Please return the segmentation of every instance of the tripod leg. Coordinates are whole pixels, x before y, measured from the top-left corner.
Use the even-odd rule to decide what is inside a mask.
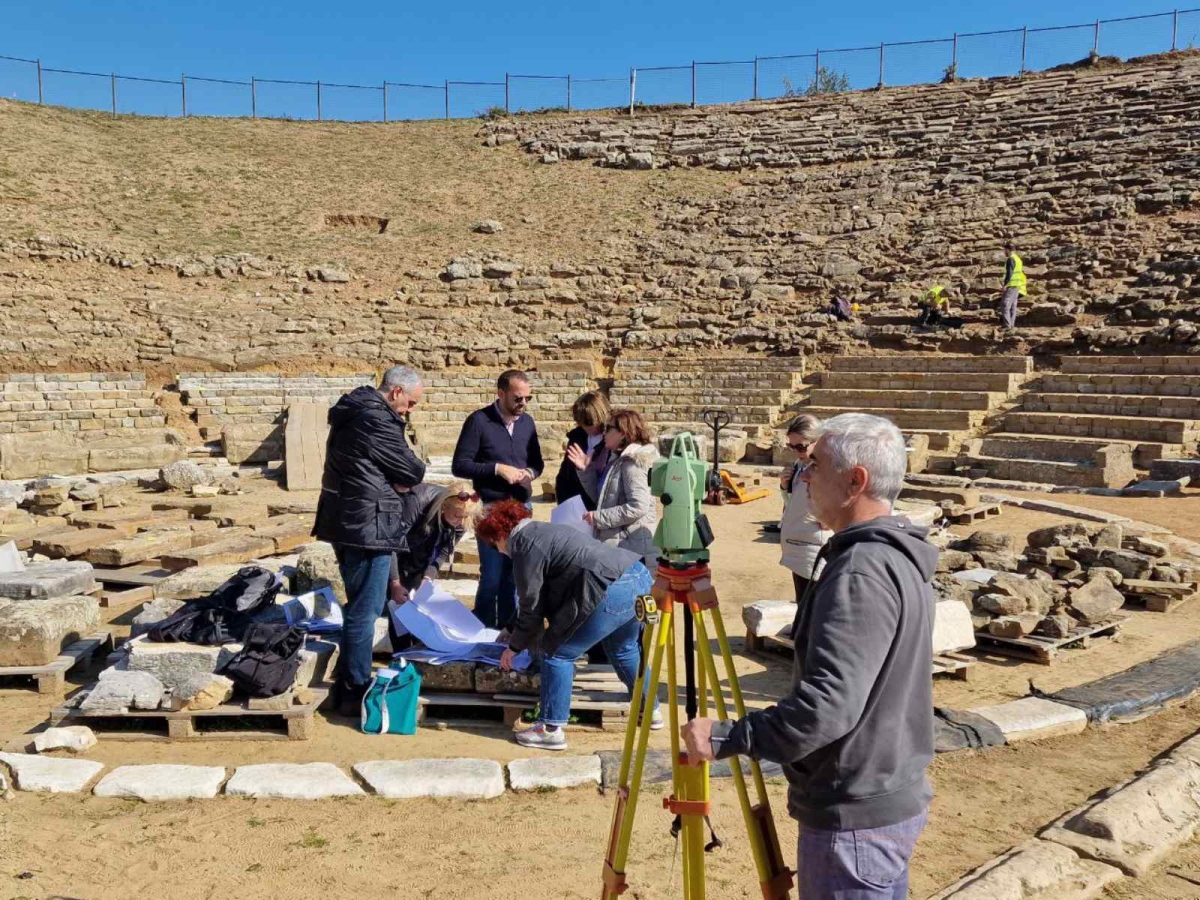
[[[751,803],[739,756],[731,760],[732,775],[750,842],[752,854],[765,900],[787,900],[792,883],[791,875],[783,861],[759,764],[755,759],[748,760],[756,786],[757,804]],[[694,616],[698,649],[701,662],[711,681],[718,720],[724,721],[730,719],[722,691],[702,612]],[[739,716],[744,715],[744,706],[731,654],[718,607],[709,608],[735,703]]]
[[[601,900],[614,900],[626,890],[625,869],[643,773],[652,717],[646,713],[652,706],[642,703],[642,689],[643,677],[640,671],[635,683],[635,692],[631,702],[631,715],[626,730],[626,740],[622,756],[621,777],[613,817],[607,854],[603,871]],[[647,697],[657,696],[664,655],[670,650],[670,659],[674,658],[672,618],[669,603],[659,613],[659,622],[653,630],[653,655]],[[645,646],[649,647],[652,639],[644,634]],[[639,718],[634,710],[644,713]]]

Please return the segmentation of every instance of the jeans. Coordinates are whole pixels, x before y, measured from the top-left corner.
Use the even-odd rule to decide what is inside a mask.
[[[1008,329],[1014,329],[1016,325],[1017,313],[1019,297],[1019,289],[1010,287],[1005,289],[1002,295],[1000,303],[1000,310],[1004,325]]]
[[[371,679],[375,622],[382,614],[386,604],[392,552],[388,551],[374,551],[338,546],[336,552],[347,595],[338,664],[339,681],[346,687],[364,688]]]
[[[503,628],[511,624],[517,609],[515,585],[512,560],[484,541],[479,541],[480,578],[476,595],[474,612],[486,628]]]
[[[908,900],[909,861],[927,819],[926,812],[894,825],[870,829],[846,830],[825,830],[801,826],[798,844],[798,865],[799,895],[806,900]]]
[[[641,626],[635,615],[635,597],[649,592],[653,578],[641,562],[631,565],[607,590],[604,599],[567,641],[542,662],[540,696],[541,720],[548,725],[562,726],[568,723],[576,659],[597,643],[601,643],[616,674],[629,691],[631,697],[639,666]]]

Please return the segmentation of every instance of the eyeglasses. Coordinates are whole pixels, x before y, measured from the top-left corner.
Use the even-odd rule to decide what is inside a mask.
[[[461,502],[474,502],[479,500],[479,493],[460,491],[455,495],[457,500]]]
[[[789,447],[793,450],[798,453],[804,452],[808,450],[811,444],[805,442],[795,443],[789,441]]]
[[[519,404],[525,404],[532,401],[534,396],[533,394],[523,396],[514,396],[512,399],[513,402]]]

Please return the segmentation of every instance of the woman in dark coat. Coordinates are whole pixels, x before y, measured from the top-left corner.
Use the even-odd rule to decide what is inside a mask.
[[[569,718],[575,661],[597,642],[603,644],[616,674],[632,694],[639,666],[641,628],[635,613],[636,597],[649,593],[653,579],[636,553],[606,545],[570,526],[533,521],[524,505],[513,500],[494,504],[476,527],[476,536],[512,559],[518,596],[518,616],[499,666],[508,671],[516,654],[540,640],[542,656],[540,691],[540,722],[514,736],[524,746],[553,750],[566,749],[565,727]],[[655,708],[653,724],[661,728],[661,716]]]
[[[572,415],[577,427],[567,434],[567,451],[555,480],[555,500],[560,504],[574,496],[580,496],[587,510],[592,511],[596,509],[596,501],[582,486],[580,469],[568,459],[572,447],[578,448],[587,460],[587,469],[598,483],[602,481],[612,457],[605,444],[605,428],[611,417],[611,408],[606,396],[596,391],[591,391],[579,396],[572,406]]]

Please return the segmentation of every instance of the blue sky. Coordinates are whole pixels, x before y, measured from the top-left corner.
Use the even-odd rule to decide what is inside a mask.
[[[288,2],[43,2],[9,3],[0,32],[0,55],[43,59],[43,66],[179,80],[180,73],[238,80],[267,78],[377,85],[383,82],[504,81],[504,73],[572,75],[575,106],[617,105],[628,98],[628,67],[690,65],[692,60],[736,60],[914,40],[1027,25],[1032,28],[1163,12],[1168,1],[1098,0],[1059,2],[960,3],[938,0],[912,5],[874,0],[829,4],[693,2],[505,3],[342,4],[296,0]],[[1020,36],[1000,36],[960,41],[960,75],[1011,74],[1020,62]],[[885,50],[885,79],[890,85],[935,79],[951,58],[951,44]],[[1102,28],[1101,51],[1128,55],[1169,48],[1170,18]],[[112,100],[109,80],[48,73],[43,77],[47,102],[105,109]],[[1038,68],[1084,57],[1091,46],[1091,29],[1034,35],[1026,48],[1029,67]],[[700,103],[741,99],[753,92],[753,65],[699,68],[696,87]],[[180,87],[118,81],[118,107],[121,112],[179,115]],[[250,114],[248,87],[190,83],[188,104],[193,114]],[[315,87],[259,85],[258,114],[315,117]],[[383,92],[327,88],[322,97],[325,118],[380,118]],[[638,95],[648,103],[690,100],[691,70],[642,73]],[[761,62],[759,95],[779,95],[789,83],[802,88],[814,67],[812,59]],[[392,118],[443,114],[443,92],[389,87],[389,108]],[[517,81],[509,82],[513,108],[564,104],[566,81]],[[823,56],[822,62],[846,74],[854,87],[864,87],[878,81],[878,51]],[[504,87],[463,85],[452,88],[453,115],[465,115],[504,101]],[[0,61],[0,96],[36,100],[36,79],[30,66]],[[1200,43],[1199,12],[1180,16],[1180,44]],[[608,76],[613,82],[585,82]]]

